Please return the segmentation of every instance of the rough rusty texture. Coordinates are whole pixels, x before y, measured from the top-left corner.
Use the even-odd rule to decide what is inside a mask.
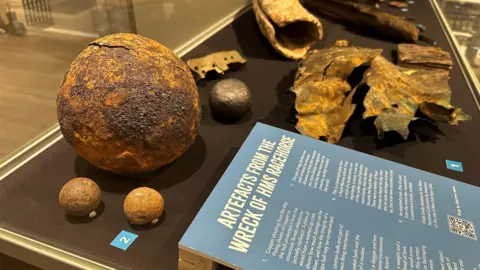
[[[351,43],[347,40],[338,40],[335,42],[335,46],[340,47],[348,47],[350,44]]]
[[[392,38],[396,40],[401,40],[409,42],[416,42],[419,38],[419,30],[414,23],[410,22],[404,18],[393,15],[379,10],[371,6],[358,3],[354,3],[350,1],[330,0],[305,0],[304,5],[310,10],[317,13],[323,13],[349,23],[351,25],[359,27],[366,32],[374,31],[386,37]]]
[[[87,216],[93,211],[97,209],[101,201],[101,191],[99,187],[95,182],[90,179],[86,178],[74,178],[65,184],[62,188],[59,194],[59,202],[62,207],[66,210],[67,215],[76,216]]]
[[[257,22],[261,31],[275,49],[285,57],[293,59],[300,59],[304,57],[313,44],[323,36],[323,29],[319,20],[311,14],[300,4],[299,0],[253,0],[253,8]]]
[[[378,56],[372,60],[370,68],[364,74],[364,81],[370,88],[363,102],[365,109],[363,118],[376,116],[375,124],[380,136],[386,131],[397,131],[402,137],[407,138],[409,133],[408,125],[411,121],[416,119],[415,115],[420,106],[421,111],[433,120],[438,121],[442,120],[456,126],[461,121],[469,120],[471,118],[459,108],[450,105],[451,91],[448,85],[448,72],[443,70],[416,70],[400,68],[391,63],[382,56]]]
[[[132,224],[145,224],[149,223],[158,218],[162,215],[164,207],[164,200],[160,193],[153,189],[145,187],[141,187],[131,191],[126,197],[124,203],[124,212],[128,220]]]
[[[441,69],[450,70],[452,67],[453,63],[449,52],[445,51],[438,47],[430,46],[424,46],[412,44],[398,44],[398,60],[397,64],[404,67],[417,68]]]
[[[416,120],[416,118],[406,114],[402,114],[397,112],[396,108],[387,108],[375,119],[374,124],[377,127],[379,138],[383,137],[384,132],[395,131],[400,134],[403,138],[407,138],[409,134],[409,130],[408,126],[411,121]]]
[[[381,54],[382,49],[372,49],[353,47],[333,47],[325,49],[312,51],[300,64],[296,76],[294,85],[291,90],[296,94],[295,108],[296,108],[298,121],[296,127],[299,132],[307,136],[324,139],[330,143],[337,143],[341,137],[346,123],[354,111],[355,107],[352,103],[352,99],[354,92],[347,81],[347,79],[355,68],[370,61],[375,57]]]
[[[407,2],[399,1],[390,1],[389,3],[389,7],[390,6],[398,8],[404,8],[408,7],[408,3]]]
[[[132,34],[115,34],[95,40],[74,60],[65,76],[58,92],[57,101],[58,120],[65,140],[73,146],[78,154],[97,167],[121,174],[135,174],[152,171],[175,160],[187,150],[196,138],[200,120],[201,111],[198,92],[192,75],[186,64],[167,48],[157,42],[141,36]]]
[[[349,0],[352,2],[360,3],[364,4],[373,5],[379,1],[377,0]]]
[[[223,51],[221,52],[213,53],[200,58],[188,59],[187,64],[190,69],[198,75],[200,79],[204,79],[208,71],[214,71],[219,74],[223,74],[230,69],[229,65],[236,64],[245,64],[247,61],[239,52],[235,51]]]

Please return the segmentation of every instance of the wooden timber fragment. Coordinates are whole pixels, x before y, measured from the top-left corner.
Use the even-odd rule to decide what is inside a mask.
[[[253,0],[253,8],[257,22],[262,33],[267,39],[273,47],[276,50],[285,57],[293,59],[300,59],[304,57],[313,44],[323,36],[323,29],[319,20],[311,14],[300,4],[299,0]]]
[[[323,13],[349,23],[365,29],[368,31],[372,30],[384,36],[409,42],[416,42],[419,38],[419,31],[415,24],[403,18],[378,10],[373,7],[349,1],[329,0],[305,0],[304,4],[308,9],[318,13]]]
[[[399,1],[392,1],[389,3],[389,7],[390,6],[398,8],[404,8],[408,7],[408,3],[407,2]]]
[[[430,46],[424,46],[412,44],[399,44],[398,47],[398,60],[397,58],[398,65],[405,67],[422,69],[420,68],[438,69],[451,70],[453,63],[450,54],[438,47]]]

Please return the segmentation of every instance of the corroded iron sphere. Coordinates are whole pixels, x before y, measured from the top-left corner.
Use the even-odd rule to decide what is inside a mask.
[[[224,79],[216,83],[210,91],[209,102],[215,118],[219,121],[225,123],[231,123],[241,119],[251,110],[252,100],[250,91],[246,84],[240,80],[232,78],[228,79]]]
[[[97,184],[92,180],[88,178],[74,178],[66,183],[62,188],[59,194],[59,202],[62,207],[66,210],[66,214],[72,216],[89,216],[93,217],[96,213],[94,212],[98,207],[101,201],[101,190]]]
[[[163,198],[160,193],[153,189],[145,187],[141,187],[131,191],[126,197],[124,203],[124,212],[128,220],[132,224],[138,224],[138,225],[150,223],[156,223],[163,212],[164,206],[164,202]]]
[[[134,175],[152,171],[177,159],[190,147],[196,138],[200,122],[201,110],[198,91],[193,77],[187,65],[171,51],[156,41],[135,34],[114,34],[95,40],[73,61],[62,82],[57,97],[57,110],[58,120],[65,140],[70,143],[79,155],[97,167],[120,174]]]

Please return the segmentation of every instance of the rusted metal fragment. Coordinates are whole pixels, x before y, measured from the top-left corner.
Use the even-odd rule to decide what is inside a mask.
[[[453,63],[449,52],[445,51],[438,47],[430,46],[424,46],[412,44],[398,44],[398,65],[405,67],[418,68],[429,68],[451,70]]]
[[[440,69],[407,69],[399,67],[399,70],[408,75],[426,88],[429,89],[435,89],[435,91],[429,91],[429,95],[438,101],[436,103],[424,102],[419,105],[419,110],[433,121],[450,123],[452,125],[457,125],[461,122],[466,121],[471,119],[471,116],[467,114],[460,108],[454,107],[450,104],[451,92],[448,82],[449,78],[449,71]]]
[[[319,50],[314,50],[309,53],[306,58],[299,63],[299,67],[296,73],[294,87],[298,87],[303,83],[310,80],[322,80],[325,78],[337,77],[346,80],[353,70],[355,68],[370,61],[374,58],[382,53],[382,49],[375,49],[355,47],[339,47],[335,46]]]
[[[200,58],[196,58],[188,60],[187,64],[191,70],[197,74],[201,79],[205,79],[206,73],[213,70],[219,74],[223,74],[229,70],[229,65],[236,64],[244,64],[248,61],[238,52],[234,50],[230,51],[224,51],[210,54]]]
[[[339,78],[329,78],[323,81],[311,81],[304,84],[300,87],[291,90],[296,93],[296,108],[298,121],[296,127],[301,134],[315,138],[323,138],[330,143],[337,143],[340,139],[347,121],[355,109],[355,105],[345,102],[346,93],[351,90],[350,86],[346,81]]]
[[[407,2],[399,1],[390,1],[389,3],[389,7],[390,6],[398,8],[404,8],[408,7],[408,3]]]
[[[356,67],[368,62],[375,57],[381,54],[382,49],[371,49],[352,47],[333,47],[320,50],[312,51],[300,64],[292,90],[296,95],[295,107],[297,111],[297,117],[298,121],[296,127],[301,134],[315,138],[320,138],[324,139],[330,143],[337,143],[341,137],[346,123],[354,111],[355,106],[352,102],[352,98],[355,91],[351,91],[351,87],[346,81],[348,77]]]
[[[378,136],[383,139],[383,133],[390,131],[395,131],[399,133],[406,140],[409,134],[409,130],[408,126],[410,122],[416,119],[416,118],[409,115],[405,115],[400,112],[395,108],[389,108],[384,111],[375,119],[374,124],[377,128]]]
[[[421,87],[417,89],[417,95],[428,95],[430,98],[430,100],[435,100],[439,105],[447,107],[450,106],[451,92],[450,87],[448,83],[449,77],[449,72],[445,70],[437,69],[428,70],[422,69],[410,69],[399,67],[397,65],[397,69],[403,73],[408,75],[417,83],[421,85]],[[428,93],[423,93],[426,91]]]
[[[319,20],[311,14],[300,4],[299,0],[253,0],[253,8],[257,22],[262,33],[274,48],[285,57],[293,59],[300,59],[304,57],[312,45],[323,36],[323,29]]]
[[[472,119],[470,115],[466,114],[462,109],[454,107],[448,108],[434,103],[424,102],[419,105],[419,108],[422,113],[431,119],[437,122],[444,122],[448,123],[452,125],[457,125],[461,122],[466,121]]]
[[[338,40],[335,42],[335,46],[340,47],[348,47],[350,44],[351,43],[347,40]]]
[[[401,17],[395,16],[386,12],[381,11],[371,6],[358,3],[354,3],[350,1],[330,0],[305,0],[304,5],[310,10],[317,13],[323,13],[336,18],[344,22],[348,22],[352,25],[362,27],[362,30],[374,31],[384,36],[402,40],[409,42],[416,42],[419,38],[419,31],[415,24]]]
[[[362,118],[375,116],[380,118],[374,122],[380,134],[385,131],[395,130],[405,138],[408,136],[408,125],[410,121],[415,119],[415,114],[419,108],[422,112],[433,120],[438,121],[443,119],[439,116],[443,114],[445,122],[455,125],[471,118],[459,108],[450,105],[451,91],[448,85],[448,72],[441,70],[410,70],[397,67],[382,56],[378,56],[371,61],[371,67],[364,73],[364,81],[370,88],[364,100],[365,111]],[[433,112],[433,105],[430,104],[435,104],[435,112]]]

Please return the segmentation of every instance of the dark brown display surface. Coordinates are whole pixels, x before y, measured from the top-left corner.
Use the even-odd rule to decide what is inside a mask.
[[[185,58],[199,57],[220,50],[239,50],[249,61],[240,71],[228,72],[226,77],[242,79],[251,89],[253,102],[252,113],[239,123],[231,125],[222,125],[212,119],[208,105],[208,92],[216,81],[204,81],[199,83],[203,113],[199,137],[189,151],[174,163],[142,179],[131,180],[98,170],[77,156],[69,145],[60,141],[0,182],[0,226],[26,235],[89,258],[100,261],[119,269],[173,269],[177,268],[178,242],[253,126],[258,121],[289,130],[295,130],[292,120],[293,94],[287,91],[292,84],[297,63],[282,58],[273,50],[259,31],[252,12],[247,13],[189,53]],[[398,135],[390,134],[382,141],[376,140],[376,132],[372,121],[355,120],[349,122],[340,145],[417,168],[479,186],[480,180],[477,176],[477,139],[480,134],[480,113],[458,64],[455,60],[450,82],[453,92],[452,103],[461,107],[474,118],[458,127],[441,124],[437,130],[434,126],[417,123],[412,125],[413,133],[407,141],[402,141]],[[84,176],[94,179],[102,189],[103,209],[95,219],[87,223],[67,219],[57,201],[60,189],[70,178]],[[161,192],[165,200],[165,212],[159,223],[153,228],[146,229],[129,225],[123,213],[123,201],[127,193],[134,188],[143,185],[155,188]],[[316,44],[317,49],[332,44],[339,39],[348,39],[358,46],[384,48],[383,55],[392,60],[395,43],[361,36],[322,17],[325,32],[324,39]],[[438,41],[439,46],[449,50],[449,44],[428,1],[421,0],[410,6],[410,11],[406,13],[383,4],[382,9],[391,10],[400,15],[412,17],[427,27],[426,35]],[[126,251],[108,245],[122,229],[140,235]],[[448,171],[445,165],[446,159],[463,162],[464,173]]]

